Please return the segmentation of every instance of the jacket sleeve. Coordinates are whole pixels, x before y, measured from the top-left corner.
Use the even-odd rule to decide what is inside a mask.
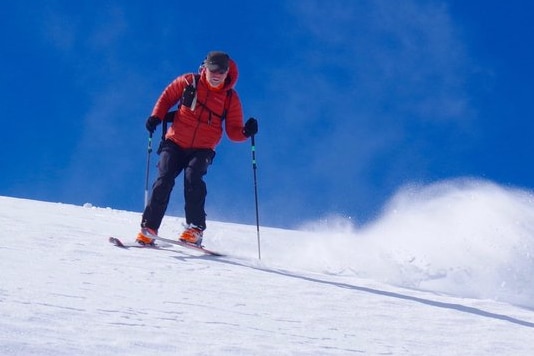
[[[225,121],[225,130],[229,139],[236,142],[241,142],[247,140],[247,137],[243,133],[244,124],[242,106],[238,95],[236,91],[234,91],[231,98]]]
[[[169,84],[162,93],[156,103],[152,111],[152,115],[157,117],[163,119],[168,112],[173,106],[177,104],[181,97],[186,84],[187,86],[185,76],[182,75]]]

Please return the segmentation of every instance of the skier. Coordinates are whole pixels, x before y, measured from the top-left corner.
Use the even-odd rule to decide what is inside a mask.
[[[211,51],[203,62],[197,75],[190,73],[181,75],[168,85],[157,101],[146,123],[147,129],[151,134],[168,114],[174,115],[172,123],[160,148],[160,156],[158,164],[158,176],[152,187],[151,195],[142,215],[141,226],[156,235],[168,205],[171,192],[175,183],[175,178],[184,171],[185,228],[178,239],[182,241],[198,245],[202,242],[203,232],[206,228],[205,200],[207,193],[206,184],[203,179],[215,155],[215,149],[222,137],[223,127],[230,140],[241,143],[258,131],[257,119],[251,118],[243,125],[243,113],[240,100],[234,87],[238,77],[237,65],[225,52]],[[155,242],[140,231],[136,239],[139,244],[151,245]],[[180,101],[181,104],[178,110],[173,114],[168,111]]]

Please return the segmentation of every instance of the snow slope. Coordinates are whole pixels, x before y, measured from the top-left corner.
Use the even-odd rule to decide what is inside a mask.
[[[0,222],[3,227],[0,249],[0,355],[337,355],[364,354],[422,355],[530,355],[534,349],[533,246],[534,207],[528,192],[507,189],[485,182],[458,181],[402,190],[392,201],[382,216],[369,226],[354,228],[343,220],[334,218],[305,226],[299,231],[261,228],[262,260],[257,260],[256,227],[210,221],[205,245],[230,255],[226,258],[208,257],[170,247],[161,250],[119,249],[107,243],[107,236],[132,237],[137,231],[140,214],[90,206],[78,206],[0,197]],[[162,236],[176,237],[182,219],[167,216],[160,232]]]

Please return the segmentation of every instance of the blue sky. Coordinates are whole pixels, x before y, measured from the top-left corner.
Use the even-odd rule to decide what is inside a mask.
[[[288,228],[333,214],[361,223],[372,221],[396,191],[409,184],[425,184],[466,176],[530,190],[534,187],[534,172],[530,164],[534,150],[533,129],[534,69],[532,2],[339,0],[325,1],[306,0],[257,2],[230,0],[225,2],[125,1],[34,1],[5,3],[0,18],[2,44],[0,105],[2,112],[0,195],[77,204],[89,202],[98,206],[137,211],[143,208],[147,139],[144,123],[162,89],[180,73],[196,71],[208,50],[226,50],[238,64],[240,75],[237,87],[247,117],[257,117],[260,129],[257,139],[258,183],[261,224]],[[247,223],[255,223],[250,142],[235,145],[224,138],[208,175],[208,219]],[[182,190],[180,177],[168,213],[182,215]],[[151,183],[158,156],[151,154]]]

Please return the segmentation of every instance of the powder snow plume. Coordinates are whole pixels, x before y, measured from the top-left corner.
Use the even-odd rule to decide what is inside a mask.
[[[404,187],[389,201],[380,217],[371,223],[361,227],[355,227],[350,220],[337,217],[330,217],[319,222],[308,223],[300,229],[302,236],[296,243],[305,253],[296,256],[289,251],[281,252],[278,262],[321,272],[354,274],[405,287],[432,291],[464,297],[498,300],[534,308],[534,200],[531,191],[503,187],[490,182],[466,178],[440,182],[428,185],[413,185]]]

